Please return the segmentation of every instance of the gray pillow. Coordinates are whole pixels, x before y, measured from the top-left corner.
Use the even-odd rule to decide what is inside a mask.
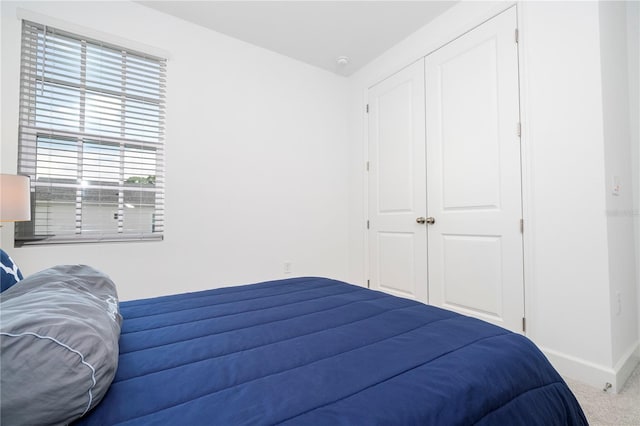
[[[118,342],[122,318],[119,312],[117,294],[114,283],[104,274],[88,266],[75,265],[50,268],[28,277],[4,292],[0,296],[0,423],[9,425],[34,424],[55,424],[68,423],[82,416],[101,400],[113,380],[118,364]]]

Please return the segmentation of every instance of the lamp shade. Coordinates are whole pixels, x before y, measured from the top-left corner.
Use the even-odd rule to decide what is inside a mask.
[[[26,176],[6,174],[0,174],[0,222],[25,221],[31,220],[30,195],[30,178]]]

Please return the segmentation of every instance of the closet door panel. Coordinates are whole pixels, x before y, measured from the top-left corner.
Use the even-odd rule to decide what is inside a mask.
[[[517,22],[515,6],[469,32],[425,58],[426,102],[427,205],[429,214],[436,222],[428,228],[429,296],[432,304],[480,318],[515,331],[520,331],[524,312],[524,294],[521,221],[522,215],[521,203],[520,140],[517,131],[519,115],[517,44],[514,37]]]
[[[427,302],[427,266],[426,225],[417,223],[416,219],[426,214],[424,64],[421,60],[372,87],[368,92],[369,106],[368,126],[369,130],[369,242],[370,287],[400,296]]]

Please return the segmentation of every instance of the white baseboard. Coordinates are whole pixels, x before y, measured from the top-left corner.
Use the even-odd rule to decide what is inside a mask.
[[[640,341],[633,344],[620,359],[614,368],[616,372],[616,384],[615,389],[616,393],[620,391],[640,361]]]
[[[579,358],[546,348],[540,348],[547,357],[556,370],[563,376],[603,390],[607,388],[608,392],[617,393],[621,390],[630,375],[638,364],[640,357],[640,342],[637,342],[622,356],[614,368],[611,368],[590,362]],[[607,384],[611,385],[610,389]]]
[[[583,360],[573,356],[542,347],[540,347],[551,363],[561,375],[599,389],[605,389],[608,383],[612,385],[611,390],[615,389],[616,375],[614,370],[610,368]]]

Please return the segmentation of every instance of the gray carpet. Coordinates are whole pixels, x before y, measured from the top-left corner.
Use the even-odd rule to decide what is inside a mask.
[[[583,409],[590,425],[597,426],[640,426],[640,365],[634,371],[628,380],[620,393],[616,394],[600,390],[566,378],[565,379],[567,383],[575,395]]]

